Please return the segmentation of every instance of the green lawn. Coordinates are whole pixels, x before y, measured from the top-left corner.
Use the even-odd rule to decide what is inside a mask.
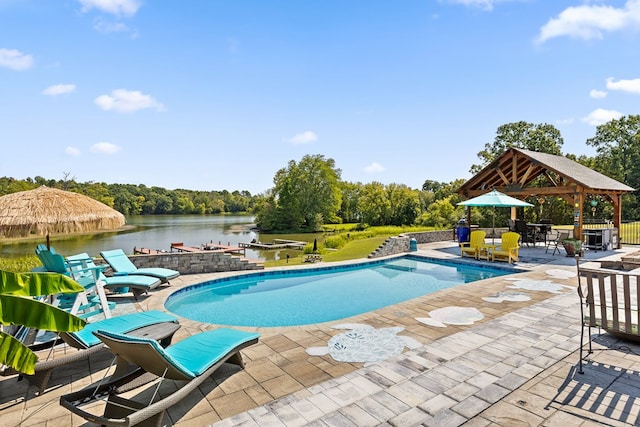
[[[349,241],[345,246],[337,250],[327,250],[323,251],[322,256],[323,261],[332,262],[356,259],[365,258],[383,243],[389,237],[385,235]],[[300,254],[299,256],[293,257],[288,260],[269,261],[264,264],[266,268],[278,266],[295,265],[302,265],[307,254]]]

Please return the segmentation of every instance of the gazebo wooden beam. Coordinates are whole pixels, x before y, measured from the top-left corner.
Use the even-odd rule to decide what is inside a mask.
[[[502,171],[498,168],[496,168],[496,172],[498,175],[502,180],[505,186],[509,184],[509,181]]]
[[[525,185],[529,176],[535,168],[535,167],[532,162],[529,166],[523,175],[519,182],[520,182],[520,185],[523,186]]]
[[[545,170],[544,175],[549,182],[555,187],[559,187],[559,183],[554,180],[552,176],[551,176],[547,170]]]

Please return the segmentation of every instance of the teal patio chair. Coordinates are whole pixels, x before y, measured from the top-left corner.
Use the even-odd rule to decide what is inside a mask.
[[[74,295],[56,295],[57,306],[85,319],[98,314],[103,313],[106,318],[111,317],[110,310],[115,307],[115,303],[108,301],[104,290],[104,284],[100,279],[102,272],[107,266],[82,267],[81,263],[73,261],[67,262],[62,255],[59,254],[43,245],[38,245],[36,249],[36,254],[44,266],[34,270],[63,274],[72,278],[85,288],[85,292]]]

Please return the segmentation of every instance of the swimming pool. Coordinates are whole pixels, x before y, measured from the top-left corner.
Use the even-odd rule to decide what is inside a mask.
[[[171,294],[165,303],[167,310],[186,318],[202,322],[231,326],[244,326],[267,327],[302,325],[332,321],[367,312],[465,283],[513,273],[515,269],[480,266],[430,259],[414,256],[405,256],[388,260],[360,263],[353,265],[291,270],[267,271],[214,280],[186,287]]]

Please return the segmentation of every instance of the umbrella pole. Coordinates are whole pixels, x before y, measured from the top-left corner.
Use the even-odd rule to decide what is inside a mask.
[[[494,244],[495,238],[495,205],[493,208],[493,214],[492,231],[492,244]]]

